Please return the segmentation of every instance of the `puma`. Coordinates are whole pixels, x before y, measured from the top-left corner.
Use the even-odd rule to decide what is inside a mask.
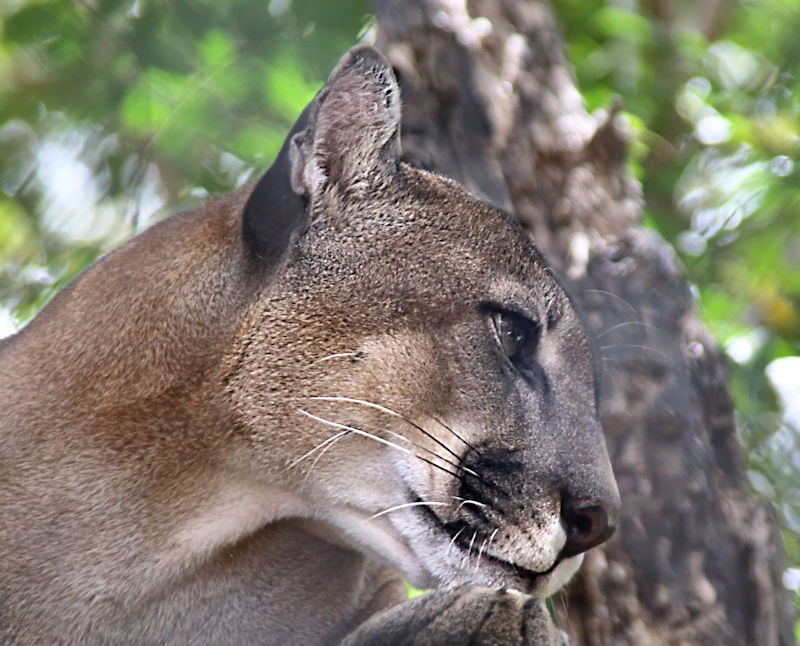
[[[371,47],[357,47],[345,56],[294,126],[274,164],[256,184],[162,222],[99,261],[53,299],[31,323],[0,345],[0,644],[277,644],[361,646],[367,644],[559,644],[563,638],[540,601],[570,579],[588,549],[609,538],[621,505],[597,416],[591,351],[571,304],[531,241],[513,219],[473,197],[455,182],[400,163],[399,90],[388,63]],[[435,591],[408,601],[404,581]]]

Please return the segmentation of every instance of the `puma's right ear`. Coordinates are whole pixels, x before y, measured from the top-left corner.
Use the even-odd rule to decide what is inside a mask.
[[[399,132],[400,110],[398,86],[388,63],[373,47],[360,46],[350,50],[339,62],[325,85],[302,113],[288,135],[274,163],[257,183],[246,204],[243,215],[242,231],[245,247],[259,265],[275,265],[280,261],[306,223],[308,201],[314,202],[328,187],[336,187],[345,192],[365,183],[384,166],[396,166],[400,155]]]

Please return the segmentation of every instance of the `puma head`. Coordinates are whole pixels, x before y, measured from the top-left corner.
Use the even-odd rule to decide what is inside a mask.
[[[528,236],[512,218],[466,192],[458,183],[400,162],[400,93],[389,64],[373,48],[361,47],[348,52],[290,132],[277,159],[250,194],[242,221],[242,242],[249,269],[261,285],[239,329],[223,380],[239,425],[271,484],[302,500],[312,514],[365,551],[396,565],[418,588],[459,582],[516,588],[542,596],[552,593],[576,571],[583,552],[609,538],[616,525],[620,502],[597,414],[592,360],[587,340],[568,298]]]

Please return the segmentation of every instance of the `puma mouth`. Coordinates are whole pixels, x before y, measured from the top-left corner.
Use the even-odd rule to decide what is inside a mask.
[[[534,571],[502,558],[489,553],[480,548],[490,540],[492,534],[476,528],[472,528],[466,521],[459,521],[445,522],[428,506],[422,504],[416,509],[450,538],[450,545],[454,545],[462,552],[470,556],[474,553],[478,558],[477,568],[481,559],[497,565],[507,573],[524,582],[526,588],[533,590],[541,580],[553,573],[564,560],[558,557],[549,569],[541,571]],[[422,502],[420,498],[416,501]]]

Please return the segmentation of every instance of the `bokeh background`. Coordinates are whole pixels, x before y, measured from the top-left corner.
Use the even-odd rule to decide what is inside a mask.
[[[0,0],[0,337],[13,333],[88,263],[157,220],[253,179],[269,165],[288,129],[341,54],[358,40],[371,40],[375,28],[367,0],[230,0]],[[553,0],[581,91],[592,111],[619,100],[633,136],[629,165],[644,187],[646,222],[675,246],[704,317],[729,359],[739,429],[754,491],[775,504],[789,560],[784,583],[800,591],[800,133],[800,0]]]

